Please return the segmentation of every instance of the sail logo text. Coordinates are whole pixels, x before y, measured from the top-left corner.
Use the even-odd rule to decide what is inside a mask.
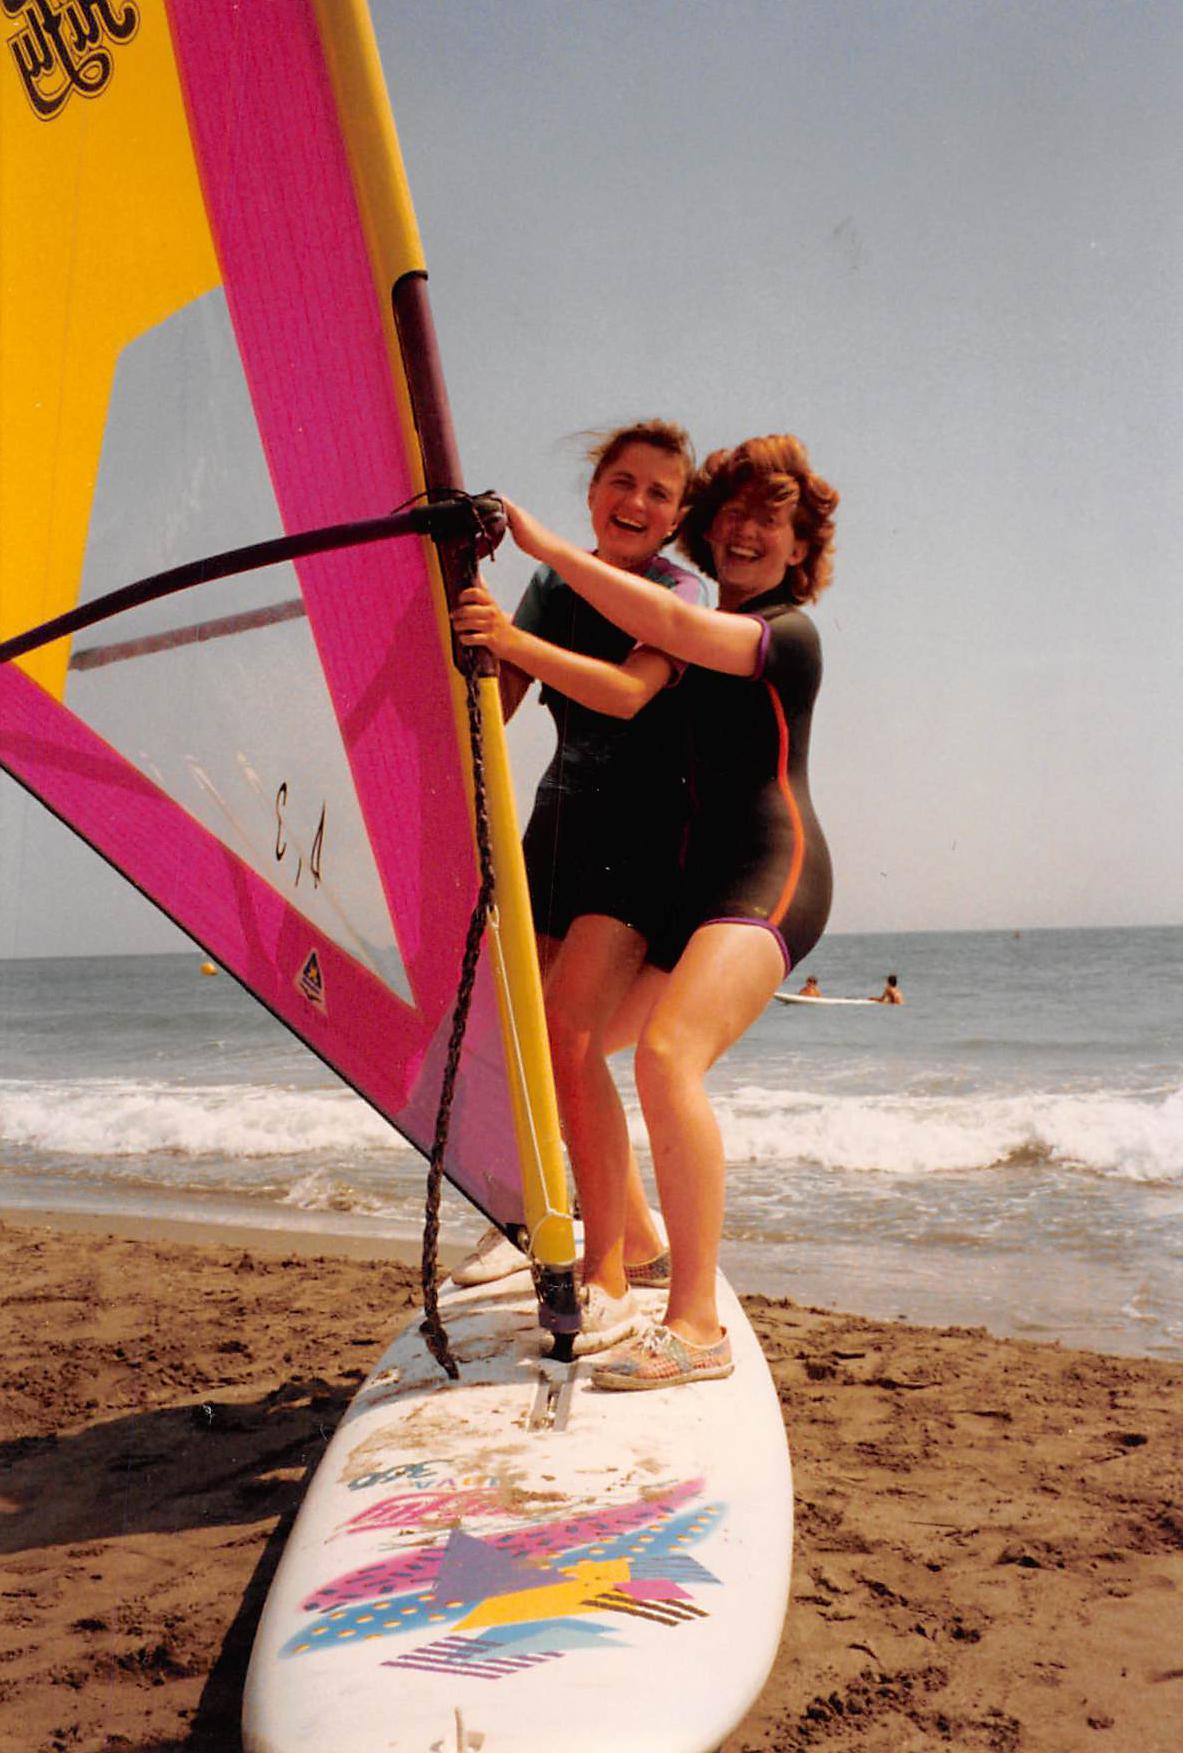
[[[134,0],[0,0],[0,15],[19,25],[7,42],[32,110],[42,120],[52,120],[61,112],[74,91],[89,99],[103,94],[110,82],[115,68],[110,46],[128,43],[140,28],[140,9]]]

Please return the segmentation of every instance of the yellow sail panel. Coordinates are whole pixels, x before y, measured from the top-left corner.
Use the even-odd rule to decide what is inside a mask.
[[[0,539],[0,640],[65,611],[78,599],[91,506],[116,363],[124,345],[221,281],[198,181],[164,8],[157,0],[111,0],[89,9],[92,40],[79,50],[58,1],[0,13]],[[63,640],[22,660],[26,670],[59,698],[63,690],[69,645]]]
[[[359,206],[379,282],[386,293],[406,272],[424,269],[423,251],[371,20],[366,0],[313,0],[321,36],[339,107],[346,144],[355,177]]]

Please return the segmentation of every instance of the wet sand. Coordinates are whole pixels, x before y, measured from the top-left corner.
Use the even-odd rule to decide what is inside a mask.
[[[790,1612],[777,1662],[761,1700],[726,1744],[726,1753],[915,1753],[948,1746],[962,1753],[1177,1753],[1183,1742],[1183,1366],[989,1337],[983,1330],[908,1327],[753,1297],[745,1299],[778,1384],[794,1457],[798,1531]],[[219,1239],[182,1227],[26,1216],[0,1221],[0,1589],[0,1751],[19,1753],[236,1753],[243,1676],[263,1597],[306,1481],[349,1398],[419,1294],[414,1267],[303,1238],[249,1231]]]

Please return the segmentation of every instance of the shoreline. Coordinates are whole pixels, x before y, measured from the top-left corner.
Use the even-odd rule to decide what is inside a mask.
[[[290,1228],[234,1221],[57,1208],[9,1208],[0,1204],[0,1227],[58,1231],[127,1240],[240,1249],[267,1256],[308,1258],[325,1258],[395,1264],[418,1270],[420,1258],[419,1238],[340,1232],[311,1227]],[[438,1261],[448,1269],[468,1252],[467,1244],[448,1243],[441,1237]]]
[[[723,1753],[900,1753],[954,1744],[961,1753],[1059,1753],[1069,1747],[1175,1753],[1183,1693],[1176,1627],[1183,1576],[1183,1438],[1177,1412],[1183,1367],[991,1336],[981,1329],[906,1326],[752,1295],[744,1299],[779,1393],[794,1461],[797,1530],[791,1607],[770,1681]],[[295,1245],[287,1233],[163,1236],[151,1220],[115,1235],[106,1216],[62,1224],[28,1212],[0,1222],[0,1537],[7,1613],[0,1629],[0,1749],[45,1753],[239,1753],[238,1715],[246,1663],[270,1575],[324,1442],[385,1345],[418,1304],[417,1272],[406,1261]]]
[[[817,1309],[922,1327],[982,1328],[993,1336],[1150,1361],[1183,1363],[1183,1349],[1173,1328],[1159,1321],[1138,1323],[1132,1311],[1138,1288],[1120,1265],[1060,1257],[1032,1295],[1031,1258],[1003,1251],[968,1262],[946,1249],[882,1241],[831,1246],[820,1260],[814,1246],[725,1237],[721,1252],[721,1267],[738,1295],[788,1298]],[[113,1207],[6,1204],[0,1196],[0,1223],[135,1238],[245,1247],[267,1254],[420,1265],[420,1229],[367,1230],[365,1217],[273,1206],[273,1221],[253,1220],[251,1211],[130,1211]],[[471,1233],[461,1240],[440,1236],[438,1257],[442,1275],[466,1254],[484,1228],[484,1219],[471,1211]]]

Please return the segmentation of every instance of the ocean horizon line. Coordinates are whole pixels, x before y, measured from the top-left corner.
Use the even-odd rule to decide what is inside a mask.
[[[1176,921],[1153,921],[1141,923],[1095,924],[917,927],[827,930],[812,956],[837,941],[903,939],[927,939],[961,937],[1016,939],[1039,936],[1102,935],[1130,932],[1169,932],[1183,930],[1183,919]],[[18,950],[0,957],[0,964],[32,961],[55,962],[103,960],[178,959],[209,954],[202,945],[194,941],[187,947],[51,952]]]

